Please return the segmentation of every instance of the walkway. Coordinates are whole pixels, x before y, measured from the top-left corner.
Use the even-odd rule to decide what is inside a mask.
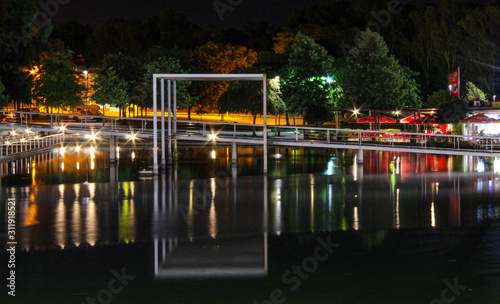
[[[410,132],[392,132],[310,127],[279,126],[267,125],[265,128],[267,136],[264,136],[264,126],[251,124],[199,121],[172,120],[169,125],[167,117],[162,128],[162,122],[158,119],[158,149],[161,153],[161,164],[171,163],[175,147],[174,142],[180,141],[223,143],[232,144],[234,148],[238,145],[299,147],[338,149],[372,150],[453,155],[470,155],[486,157],[500,157],[500,138],[491,136],[470,136],[414,133]],[[83,134],[98,137],[123,137],[129,139],[141,138],[145,140],[154,140],[153,118],[121,118],[127,124],[117,123],[118,117],[88,116],[89,119],[106,119],[106,124],[98,121],[86,124],[76,121],[69,121],[51,128],[49,124],[23,125],[12,123],[2,123],[4,129],[11,130],[26,130],[52,133]],[[357,159],[363,161],[362,152]],[[67,116],[67,114],[52,114],[59,116]],[[264,173],[267,168],[265,160]],[[263,159],[267,159],[266,151]]]

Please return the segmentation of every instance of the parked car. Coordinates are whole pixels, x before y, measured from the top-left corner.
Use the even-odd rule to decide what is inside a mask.
[[[95,115],[102,115],[100,108],[98,105],[88,105],[87,107],[83,106],[77,107],[76,110],[82,114]]]

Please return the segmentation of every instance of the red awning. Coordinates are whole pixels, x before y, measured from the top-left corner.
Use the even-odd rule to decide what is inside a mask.
[[[412,124],[423,125],[429,123],[435,123],[435,121],[436,117],[431,115],[424,115],[426,116],[421,116],[420,118],[413,120],[408,123]]]
[[[376,116],[378,115],[378,122],[381,123],[394,123],[397,121],[394,119],[390,118],[383,115],[377,114],[373,114],[373,115],[368,116],[357,120],[358,123],[376,123]]]
[[[460,123],[500,123],[500,120],[494,119],[487,116],[483,114],[477,114],[473,116],[466,119],[460,120]]]

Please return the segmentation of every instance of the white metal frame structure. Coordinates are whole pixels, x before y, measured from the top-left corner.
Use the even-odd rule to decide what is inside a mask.
[[[154,154],[153,174],[158,174],[158,129],[157,125],[158,121],[157,113],[158,107],[158,80],[160,80],[160,95],[161,117],[161,167],[166,166],[167,161],[165,157],[165,145],[168,144],[167,150],[168,154],[168,164],[172,164],[172,135],[176,132],[177,112],[176,114],[177,102],[177,94],[176,89],[177,81],[236,81],[240,80],[245,81],[263,81],[263,129],[264,167],[263,171],[267,174],[267,85],[266,87],[267,78],[266,74],[163,74],[153,74],[153,127],[154,147],[153,156]],[[167,128],[168,136],[165,138],[165,80],[167,80],[168,124]],[[173,83],[173,93],[172,90],[172,81]]]

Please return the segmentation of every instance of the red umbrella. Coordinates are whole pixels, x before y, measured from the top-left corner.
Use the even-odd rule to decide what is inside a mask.
[[[418,114],[412,115],[411,115],[400,120],[400,123],[409,123],[417,118],[417,119],[420,118],[420,114],[416,113]]]
[[[500,121],[500,120],[494,119],[487,116],[483,114],[477,114],[473,116],[466,119],[460,120],[460,123],[499,123]]]
[[[376,123],[376,116],[378,115],[378,122],[381,123],[394,123],[397,121],[394,119],[390,118],[383,115],[376,114],[375,114],[362,118],[358,119],[357,123]]]
[[[435,116],[429,115],[424,115],[426,116],[422,116],[419,118],[411,121],[408,123],[413,124],[424,125],[428,123],[434,123],[436,118]]]

